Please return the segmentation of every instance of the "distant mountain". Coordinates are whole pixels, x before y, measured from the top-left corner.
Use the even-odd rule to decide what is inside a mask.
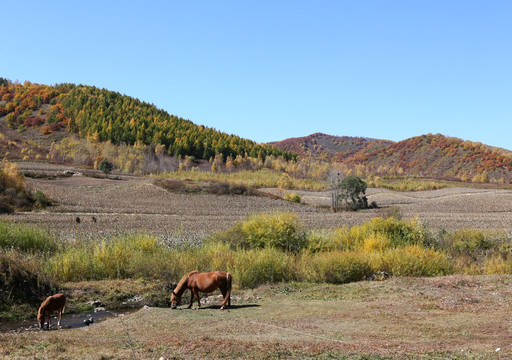
[[[483,144],[437,134],[430,134],[415,137],[398,142],[354,137],[339,137],[318,133],[304,137],[288,139],[270,144],[285,150],[294,152],[303,158],[315,158],[338,162],[350,167],[363,167],[367,173],[385,175],[411,175],[440,178],[447,177],[469,180],[476,176],[488,176],[490,181],[512,181],[512,152],[508,150],[492,147]]]
[[[270,142],[269,144],[290,152],[296,153],[299,157],[306,158],[322,159],[332,161],[343,161],[361,152],[371,152],[375,150],[381,149],[394,143],[392,141],[358,137],[338,136],[334,136],[321,133],[316,133],[308,136],[288,139],[276,142]]]

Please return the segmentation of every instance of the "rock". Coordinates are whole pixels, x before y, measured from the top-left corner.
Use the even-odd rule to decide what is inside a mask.
[[[140,295],[135,295],[135,296],[127,300],[127,302],[132,303],[138,303],[144,301],[144,298]]]
[[[94,323],[94,319],[91,317],[89,319],[85,319],[83,322],[86,326],[90,326],[89,325]]]
[[[143,310],[148,310],[151,308],[147,305],[144,305]]]
[[[88,304],[95,307],[105,307],[105,305],[102,301],[98,300],[93,300],[95,301],[89,301]]]
[[[95,314],[96,313],[101,311],[105,311],[105,307],[98,307],[94,309]]]

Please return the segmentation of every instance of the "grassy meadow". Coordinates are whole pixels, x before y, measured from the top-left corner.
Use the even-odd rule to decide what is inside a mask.
[[[363,225],[322,231],[308,231],[294,213],[277,212],[254,214],[230,228],[212,235],[195,245],[169,243],[154,236],[141,234],[127,234],[95,239],[74,240],[59,242],[47,232],[25,225],[0,222],[0,265],[2,269],[1,284],[2,318],[15,317],[10,308],[15,301],[20,304],[40,301],[48,290],[60,288],[62,284],[89,281],[129,279],[147,279],[163,283],[176,282],[191,269],[202,271],[225,269],[232,273],[237,289],[251,289],[265,284],[294,282],[341,284],[369,279],[403,276],[427,277],[457,274],[481,275],[486,274],[512,274],[511,239],[507,232],[466,230],[433,233],[416,220],[400,220],[393,217],[373,219]],[[165,303],[167,299],[160,299],[157,303]],[[11,295],[18,291],[17,300]]]

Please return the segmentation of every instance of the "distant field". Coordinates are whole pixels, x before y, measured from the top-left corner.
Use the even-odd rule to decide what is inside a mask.
[[[376,216],[385,216],[391,207],[396,207],[405,218],[417,217],[432,228],[451,230],[464,228],[512,230],[512,190],[496,189],[463,188],[459,187],[417,192],[398,192],[385,189],[368,188],[367,192],[369,201],[375,201],[382,208],[357,212],[344,212],[334,213],[329,210],[330,196],[329,192],[293,191],[300,194],[305,205],[259,196],[192,194],[173,193],[153,185],[153,178],[119,175],[120,180],[103,179],[84,176],[75,176],[50,180],[26,178],[26,182],[31,189],[40,190],[56,201],[57,205],[44,211],[0,216],[11,221],[27,223],[49,228],[66,238],[79,237],[88,233],[101,234],[129,231],[141,231],[161,235],[170,235],[180,232],[199,236],[228,228],[251,213],[276,210],[296,212],[309,229],[328,229],[361,224]],[[70,167],[39,164],[37,171],[53,173]],[[275,189],[266,189],[267,192],[283,194]],[[80,225],[74,221],[77,216],[81,218]],[[92,216],[96,216],[97,222],[92,223]]]

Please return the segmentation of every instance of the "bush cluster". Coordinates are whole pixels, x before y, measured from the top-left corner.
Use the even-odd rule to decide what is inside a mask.
[[[222,268],[232,273],[237,285],[243,287],[253,287],[266,283],[293,281],[324,282],[337,284],[374,278],[374,274],[386,273],[392,276],[435,276],[456,273],[481,274],[495,274],[512,273],[512,256],[510,236],[505,233],[466,230],[432,235],[416,220],[405,220],[376,218],[360,226],[346,227],[332,231],[318,231],[306,232],[294,213],[253,214],[226,231],[217,234],[195,246],[177,246],[148,235],[139,234],[70,243],[64,246],[43,231],[20,225],[0,221],[0,247],[4,249],[1,260],[4,268],[29,270],[5,272],[0,280],[4,286],[10,286],[11,291],[14,283],[24,283],[22,277],[26,276],[28,284],[33,284],[35,279],[44,285],[68,281],[133,278],[162,279],[166,281],[177,281],[189,270],[210,271]]]
[[[232,228],[218,234],[213,237],[214,241],[220,241],[230,244],[233,249],[251,249],[274,248],[284,251],[294,252],[296,253],[302,250],[307,244],[307,238],[306,233],[296,214],[284,212],[275,212],[273,213],[262,213],[250,215],[246,220],[236,223]]]
[[[26,188],[23,176],[19,170],[17,165],[8,161],[5,157],[0,165],[0,213],[11,213],[18,209],[21,210],[31,209],[34,207],[45,207],[51,204],[50,200],[39,190],[35,194],[31,194]]]

